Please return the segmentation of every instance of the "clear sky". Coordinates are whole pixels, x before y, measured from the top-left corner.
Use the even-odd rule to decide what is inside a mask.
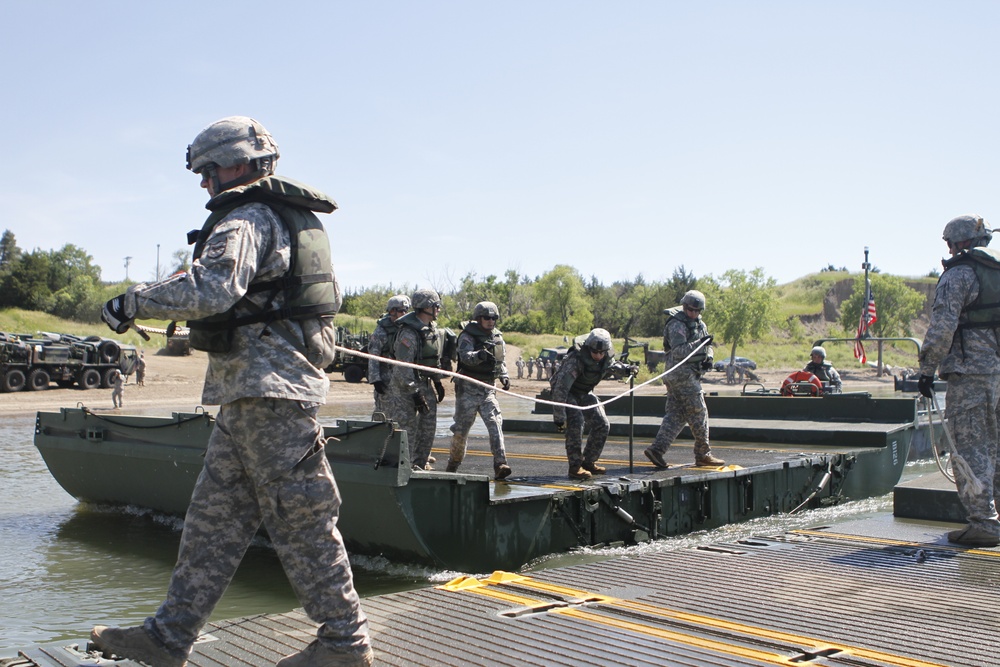
[[[184,164],[185,146],[208,124],[226,115],[253,115],[269,129],[282,149],[278,172],[328,192],[342,208],[327,218],[338,277],[347,289],[384,284],[449,288],[470,270],[482,277],[512,269],[533,278],[562,263],[607,284],[641,274],[649,280],[667,279],[679,264],[699,276],[760,267],[783,284],[833,263],[858,271],[866,244],[880,270],[901,275],[926,275],[947,251],[940,234],[950,217],[976,212],[1000,228],[997,115],[1000,2],[889,2],[654,1],[358,2],[38,2],[3,2],[0,222],[25,250],[82,246],[102,268],[104,280],[128,277],[148,281],[172,256],[204,219],[206,195]]]

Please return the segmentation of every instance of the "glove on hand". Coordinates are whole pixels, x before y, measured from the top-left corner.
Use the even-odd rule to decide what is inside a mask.
[[[134,318],[128,318],[124,311],[124,306],[125,294],[121,294],[106,302],[101,313],[101,318],[116,334],[124,334],[134,322]]]
[[[501,376],[499,379],[501,383],[502,388],[506,391],[510,389],[510,378],[507,376]]]
[[[418,413],[423,414],[428,414],[430,411],[430,407],[427,402],[425,398],[421,392],[415,392],[413,395],[414,404]]]
[[[706,346],[711,345],[714,339],[712,335],[706,335],[698,342],[701,343],[705,343]]]
[[[476,356],[478,360],[482,363],[489,363],[493,361],[495,357],[486,349],[484,348],[477,351]]]
[[[442,402],[445,396],[445,388],[440,380],[434,380],[433,385],[435,390],[438,404]]]
[[[560,420],[554,419],[554,423],[557,431],[561,433],[565,432],[565,422]]]
[[[713,366],[713,361],[710,359],[704,359],[701,364],[701,370],[706,371],[712,370]]]
[[[387,388],[385,382],[381,380],[377,380],[372,384],[375,391],[379,394],[384,394]]]
[[[934,398],[935,393],[933,386],[934,380],[933,376],[921,375],[918,381],[918,390],[920,394],[927,398]]]

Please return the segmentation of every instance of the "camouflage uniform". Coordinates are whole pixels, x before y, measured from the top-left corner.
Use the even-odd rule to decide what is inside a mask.
[[[387,315],[378,321],[374,331],[369,338],[368,353],[379,356],[395,331],[395,326],[390,317]],[[367,375],[369,384],[374,384],[378,381],[384,382],[387,387],[391,385],[392,371],[392,365],[369,358]],[[374,412],[386,412],[385,397],[376,390],[373,390]],[[393,334],[389,333],[391,327]]]
[[[202,402],[221,406],[186,517],[178,558],[164,603],[144,624],[147,632],[177,654],[188,651],[228,585],[254,535],[263,523],[294,589],[308,615],[319,624],[319,641],[335,653],[360,657],[370,651],[367,620],[360,607],[343,541],[337,527],[340,497],[325,453],[316,411],[326,398],[329,382],[321,368],[332,360],[334,335],[331,317],[249,324],[235,329],[230,352],[210,352]],[[132,286],[125,298],[136,318],[190,320],[224,312],[245,295],[251,282],[278,278],[289,270],[290,233],[271,208],[258,202],[236,207],[216,225],[190,271],[153,284]],[[270,294],[258,293],[246,297],[261,307]]]
[[[502,417],[495,390],[455,378],[455,420],[450,429],[453,433],[450,455],[449,466],[456,468],[464,459],[466,452],[467,437],[478,413],[481,417],[488,432],[494,471],[507,464],[502,427]],[[504,361],[505,347],[501,332],[495,329],[488,333],[475,322],[470,322],[459,335],[457,343],[458,357],[458,372],[491,384],[497,378],[507,378],[507,369]],[[484,347],[476,338],[490,340],[494,358],[489,361],[483,361],[477,356]]]
[[[557,404],[552,410],[555,422],[565,424],[565,446],[570,469],[594,463],[600,458],[610,430],[610,423],[602,406],[586,410],[567,409]],[[569,351],[552,382],[552,398],[554,402],[580,406],[591,406],[600,402],[592,391],[601,380],[605,370],[612,364],[612,355],[607,355],[604,360],[590,369],[582,356],[590,353],[585,348]],[[581,446],[585,425],[589,430],[586,446]]]
[[[980,285],[974,270],[967,264],[960,264],[944,271],[937,285],[930,324],[920,352],[920,373],[932,377],[936,369],[948,383],[946,417],[955,442],[956,454],[968,463],[968,471],[961,465],[953,465],[958,495],[967,513],[970,526],[993,536],[1000,535],[995,493],[1000,487],[1000,470],[997,465],[998,427],[1000,420],[1000,344],[996,328],[972,328],[959,330],[959,324],[967,321],[966,308],[979,297]],[[979,484],[982,488],[981,494],[974,491]]]
[[[529,380],[533,378],[532,377],[534,370],[535,361],[533,357],[529,357],[529,358],[526,364],[527,366],[527,377]]]
[[[123,407],[123,391],[125,378],[120,370],[116,370],[112,377],[112,393],[113,407],[118,408]]]
[[[437,400],[432,380],[440,381],[441,375],[400,366],[393,369],[391,386],[386,394],[384,404],[391,419],[395,420],[407,434],[412,467],[420,469],[425,468],[433,446],[437,422]],[[399,327],[393,347],[393,355],[396,360],[417,364],[423,344],[420,333],[411,326],[404,325]],[[413,393],[421,393],[429,409],[426,413],[418,413]],[[428,337],[438,338],[443,335],[434,322],[425,326]],[[416,314],[412,312],[402,318],[412,319]]]
[[[712,348],[706,345],[694,358],[663,378],[668,393],[665,405],[665,414],[650,449],[663,456],[685,425],[689,425],[695,440],[694,451],[696,459],[710,455],[708,413],[700,381],[702,360],[712,357]],[[670,368],[687,356],[709,332],[700,317],[693,321],[681,310],[678,315],[670,316],[664,330],[665,346],[670,350],[666,357],[666,368]]]
[[[542,381],[543,377],[545,363],[543,359],[538,359],[536,362],[537,375],[537,379]]]
[[[523,359],[518,358],[515,364],[518,372],[518,379],[523,379],[523,372],[525,367],[525,363]]]
[[[842,389],[842,381],[839,374],[829,362],[818,363],[810,361],[805,367],[804,370],[815,375],[821,382],[829,384],[834,393],[839,393]]]

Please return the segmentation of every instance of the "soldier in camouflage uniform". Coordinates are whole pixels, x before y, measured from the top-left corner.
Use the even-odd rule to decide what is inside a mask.
[[[538,380],[542,380],[544,372],[545,365],[545,361],[539,357],[536,361],[536,372]]]
[[[512,473],[506,458],[502,428],[502,417],[495,390],[455,378],[455,406],[454,422],[451,428],[453,435],[446,472],[456,472],[466,455],[467,437],[478,413],[482,418],[488,432],[496,480],[503,480]],[[460,374],[491,385],[498,379],[505,390],[509,390],[510,382],[505,363],[505,345],[500,331],[495,327],[500,315],[497,307],[493,302],[480,302],[474,307],[473,320],[466,325],[457,340],[458,370]]]
[[[369,338],[368,347],[368,353],[388,358],[391,357],[391,344],[395,337],[397,329],[395,322],[409,311],[410,305],[410,297],[404,294],[394,295],[389,299],[386,308],[386,315],[378,321],[374,331]],[[390,384],[392,369],[391,365],[371,358],[368,363],[368,382],[373,386],[374,412],[385,412],[382,399]]]
[[[437,327],[436,320],[442,306],[440,298],[436,291],[429,289],[415,290],[412,299],[412,311],[397,321],[398,330],[392,345],[393,359],[428,367],[419,371],[406,367],[399,366],[394,369],[385,404],[389,417],[397,422],[407,433],[412,467],[416,470],[428,469],[436,428],[437,404],[443,400],[445,393],[441,374],[433,371],[442,367],[445,345],[445,331]]]
[[[666,451],[685,425],[689,425],[695,441],[694,448],[695,464],[699,466],[722,466],[724,461],[712,455],[709,443],[709,431],[708,414],[700,381],[702,374],[712,368],[713,351],[706,327],[701,318],[701,313],[705,307],[705,297],[700,291],[691,290],[682,297],[680,306],[664,310],[668,317],[664,332],[664,349],[668,351],[665,362],[667,368],[674,366],[690,354],[705,338],[709,339],[707,344],[703,347],[683,365],[663,378],[668,392],[663,420],[651,446],[645,449],[644,454],[658,468],[664,469],[669,467],[665,460]]]
[[[593,390],[614,364],[614,354],[610,333],[600,328],[596,328],[584,337],[579,337],[551,381],[553,402],[579,406],[598,406],[589,410],[569,409],[561,405],[553,406],[553,419],[557,429],[565,432],[565,444],[571,479],[586,480],[606,472],[606,468],[597,464],[605,445],[610,428],[610,423]],[[582,441],[585,424],[590,429],[585,448]]]
[[[824,385],[824,391],[831,393],[842,393],[842,381],[839,374],[830,362],[826,361],[826,349],[820,346],[814,346],[811,351],[811,361],[805,366],[804,371],[811,373],[817,377]]]
[[[993,234],[978,216],[963,216],[948,222],[943,235],[952,257],[943,262],[944,270],[937,285],[930,324],[920,352],[920,377],[917,388],[923,395],[932,398],[935,370],[948,382],[946,417],[954,439],[953,468],[959,498],[968,515],[968,524],[964,529],[948,532],[948,541],[974,547],[997,546],[1000,542],[1000,531],[995,494],[1000,488],[1000,469],[997,465],[998,429],[1000,410],[1000,303],[1000,252],[986,247]]]
[[[525,367],[525,363],[523,358],[519,357],[515,363],[518,373],[518,380],[523,379],[523,372]]]
[[[259,122],[240,116],[221,119],[201,132],[188,149],[188,168],[200,175],[211,198],[206,206],[212,213],[198,234],[191,270],[155,283],[135,285],[105,305],[101,317],[115,331],[123,334],[136,319],[189,320],[192,347],[209,352],[202,402],[221,406],[186,516],[178,556],[164,603],[142,626],[124,629],[95,626],[90,639],[102,650],[159,667],[182,667],[194,642],[235,573],[250,542],[263,523],[305,612],[319,624],[317,639],[300,652],[279,660],[278,667],[316,667],[322,665],[371,665],[373,660],[366,618],[361,609],[346,551],[337,526],[340,496],[327,458],[317,412],[326,399],[329,381],[323,369],[333,360],[335,336],[332,320],[341,300],[330,260],[328,239],[315,212],[331,213],[337,205],[323,193],[272,173],[279,149]]]
[[[535,361],[534,357],[529,357],[527,364],[527,379],[532,379],[534,369]]]

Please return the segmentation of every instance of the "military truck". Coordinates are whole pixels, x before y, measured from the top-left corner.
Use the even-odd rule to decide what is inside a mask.
[[[54,381],[61,389],[76,386],[86,389],[111,386],[114,372],[120,370],[127,375],[133,373],[139,356],[136,347],[113,340],[94,336],[84,338],[68,334],[41,332],[34,334],[16,334],[0,332],[0,392],[16,392],[26,388],[32,391],[45,390]]]
[[[562,361],[569,349],[563,346],[560,346],[556,348],[544,348],[539,352],[538,359],[544,361],[549,361],[553,362]]]
[[[332,363],[324,369],[326,373],[342,372],[346,381],[352,383],[360,383],[367,376],[368,364],[367,360],[342,351],[338,349]],[[363,332],[359,334],[353,334],[345,327],[337,326],[336,331],[336,345],[340,348],[346,348],[367,353],[370,332]]]
[[[630,349],[638,348],[642,348],[644,353],[643,360],[648,369],[651,373],[655,373],[659,364],[665,362],[667,353],[662,350],[650,350],[648,342],[642,342],[626,337],[623,354],[627,356]]]

